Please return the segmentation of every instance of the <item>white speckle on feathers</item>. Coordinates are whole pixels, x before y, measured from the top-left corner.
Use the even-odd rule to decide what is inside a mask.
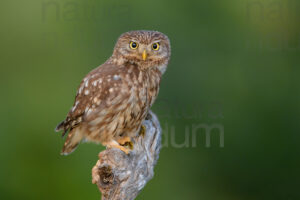
[[[76,101],[75,104],[72,109],[72,112],[74,112],[76,108],[79,103],[79,101]]]
[[[120,78],[120,76],[115,74],[113,77],[114,80],[119,80]]]

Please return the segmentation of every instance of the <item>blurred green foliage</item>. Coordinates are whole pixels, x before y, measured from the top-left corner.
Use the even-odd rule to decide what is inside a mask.
[[[146,29],[161,31],[169,36],[172,44],[172,55],[168,70],[163,79],[159,97],[153,109],[160,119],[164,132],[164,144],[156,170],[154,179],[150,181],[137,199],[177,199],[218,199],[222,200],[243,199],[299,199],[300,163],[299,159],[300,71],[300,2],[296,0],[234,0],[222,1],[218,0],[202,1],[156,0],[148,1],[126,0],[40,0],[15,1],[2,0],[0,4],[0,51],[1,57],[0,80],[1,102],[0,131],[1,135],[0,146],[0,199],[48,200],[57,199],[100,199],[97,187],[91,184],[91,170],[97,159],[98,152],[104,150],[102,146],[84,143],[70,156],[64,157],[59,154],[63,141],[58,133],[54,133],[54,128],[65,116],[72,104],[77,86],[85,74],[102,63],[111,55],[114,44],[120,34],[129,30]],[[192,127],[199,124],[216,125],[224,128],[224,148],[219,147],[219,130],[212,131],[211,145],[208,149],[205,144],[205,134],[199,130],[196,147],[192,146]],[[174,144],[174,139],[177,144],[186,144],[180,148]]]

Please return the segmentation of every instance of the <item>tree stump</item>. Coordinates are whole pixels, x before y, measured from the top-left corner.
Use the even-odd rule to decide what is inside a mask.
[[[154,175],[154,167],[158,159],[161,146],[161,137],[162,131],[158,120],[155,114],[150,111],[147,117],[143,123],[146,129],[145,135],[136,136],[133,140],[134,146],[132,151],[127,155],[121,150],[114,148],[107,149],[99,153],[99,159],[92,170],[92,182],[97,185],[102,194],[102,200],[132,200],[136,197],[146,184]]]

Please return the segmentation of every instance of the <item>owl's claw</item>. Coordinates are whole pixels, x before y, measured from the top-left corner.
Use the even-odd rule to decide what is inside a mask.
[[[146,128],[143,124],[140,129],[139,135],[143,137],[145,136],[146,130]]]
[[[127,142],[121,146],[123,146],[129,148],[131,150],[132,150],[134,146],[132,141],[128,142]]]
[[[115,146],[115,148],[117,148],[124,152],[124,153],[128,155],[130,151],[131,150],[123,146],[118,145],[120,146]]]
[[[131,138],[127,136],[123,137],[121,137],[118,139],[117,140],[118,143],[123,146],[125,143],[130,142],[131,142]]]
[[[129,154],[130,150],[131,149],[126,148],[125,146],[121,146],[117,141],[113,141],[109,143],[108,142],[107,147],[111,148],[115,148],[119,149],[125,153],[125,154]]]
[[[128,148],[132,150],[133,148],[133,142],[132,142],[130,137],[126,136],[127,137],[123,137],[117,140],[117,141],[120,145]]]

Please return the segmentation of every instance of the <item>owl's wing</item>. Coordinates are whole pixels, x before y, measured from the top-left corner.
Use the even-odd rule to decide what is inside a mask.
[[[129,92],[129,87],[123,79],[125,78],[122,74],[122,68],[121,68],[107,64],[103,64],[105,65],[99,67],[92,71],[84,78],[79,87],[77,93],[74,104],[67,116],[65,120],[58,125],[55,130],[58,131],[63,130],[63,137],[66,132],[70,131],[81,124],[83,122],[87,120],[92,120],[93,117],[92,113],[102,111],[110,111],[106,108],[112,108],[116,105],[121,104],[125,98],[128,98]]]

